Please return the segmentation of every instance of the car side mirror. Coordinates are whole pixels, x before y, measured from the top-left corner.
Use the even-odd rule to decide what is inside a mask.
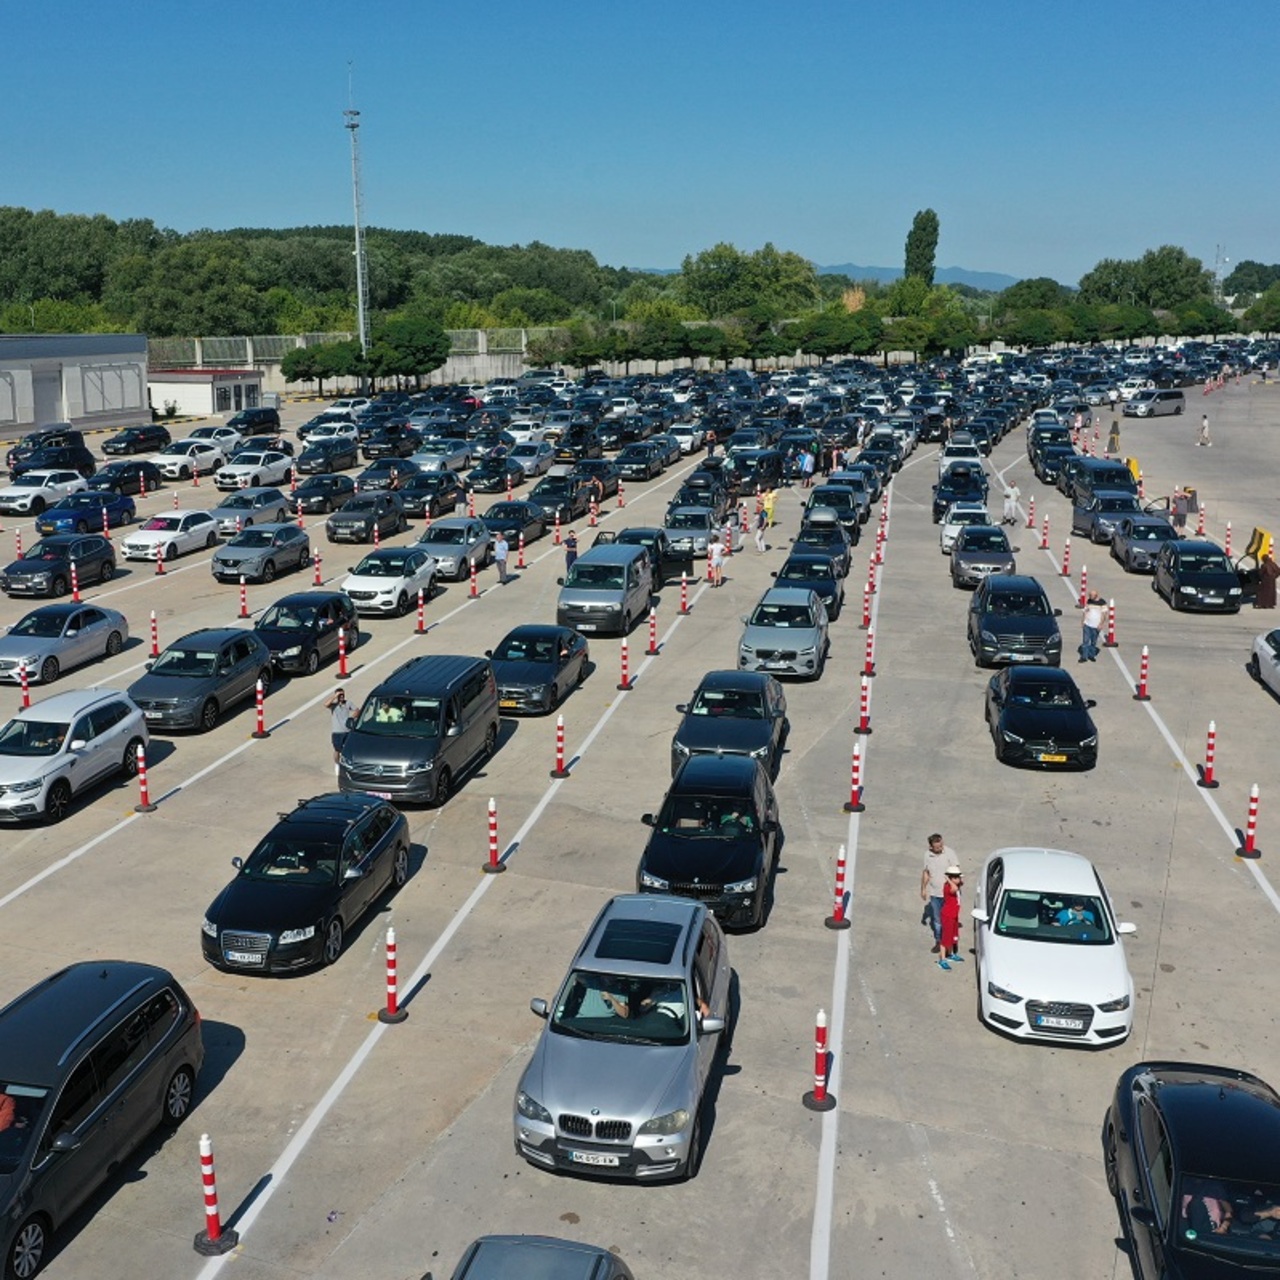
[[[1097,706],[1096,700],[1090,699],[1085,700],[1085,706],[1087,709],[1091,709]]]
[[[989,916],[985,909],[976,907],[971,910],[971,917],[976,921],[983,923],[989,923]]]
[[[1055,608],[1053,611],[1053,616],[1058,617],[1062,616],[1062,610],[1059,608]]]
[[[79,1149],[81,1143],[70,1130],[64,1130],[56,1136],[51,1145],[52,1151],[60,1153],[68,1153]]]
[[[362,878],[364,873],[358,866],[349,866],[344,870],[343,877],[344,881],[349,881]]]
[[[549,1007],[547,1001],[542,998],[533,998],[530,1002],[530,1008],[533,1013],[541,1018],[546,1019],[549,1015]]]
[[[676,711],[682,714],[688,714],[688,704],[678,704],[674,707]]]
[[[1117,922],[1117,933],[1120,935],[1130,935],[1137,932],[1137,925],[1131,922]]]
[[[1157,1229],[1157,1221],[1155,1213],[1146,1206],[1131,1204],[1129,1208],[1130,1216],[1133,1221],[1147,1228]]]
[[[700,1035],[707,1035],[722,1033],[726,1028],[726,1020],[720,1017],[706,1015],[700,1018],[697,1024]]]
[[[641,819],[642,824],[652,827],[655,825],[655,816],[651,813],[646,813],[641,815]]]
[[[76,739],[70,742],[68,750],[72,752],[77,752],[81,751],[88,745],[86,739]]]
[[[492,649],[486,649],[484,652],[484,656],[491,659],[493,658],[493,653]]]
[[[150,671],[154,665],[154,660],[147,660],[144,665],[146,671]]]
[[[450,724],[445,731],[445,737],[457,737],[461,732],[461,726],[456,724]]]
[[[557,585],[563,586],[565,581],[563,577],[559,577],[556,579]]]

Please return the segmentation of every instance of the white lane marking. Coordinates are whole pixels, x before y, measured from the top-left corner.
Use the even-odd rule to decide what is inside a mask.
[[[332,1108],[377,1046],[388,1026],[379,1022],[370,1031],[291,1139],[266,1175],[263,1190],[235,1223],[242,1241],[281,1185]],[[499,877],[485,875],[459,908],[403,986],[405,992],[412,992],[422,983],[458,931]],[[508,852],[519,847],[566,780],[553,780],[510,842]],[[579,761],[628,695],[620,690],[598,719],[576,754]],[[234,1253],[209,1260],[198,1274],[198,1280],[211,1280]],[[679,626],[685,615],[678,615],[664,635],[664,644]],[[635,671],[636,680],[655,659],[647,656]],[[705,583],[697,595],[708,589]]]

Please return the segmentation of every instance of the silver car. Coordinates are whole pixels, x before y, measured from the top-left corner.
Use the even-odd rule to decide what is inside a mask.
[[[101,657],[114,657],[121,651],[129,635],[127,619],[118,611],[91,604],[62,603],[41,607],[29,613],[12,626],[0,642],[0,682],[20,684],[24,667],[28,683],[52,683],[66,670]]]
[[[291,515],[288,501],[280,491],[273,487],[250,487],[233,492],[220,501],[212,513],[217,523],[219,534],[224,537],[232,536],[250,526],[268,523],[282,523],[288,521]]]
[[[768,672],[777,675],[792,675],[815,680],[822,676],[828,651],[828,614],[819,596],[810,589],[774,587],[764,594],[751,615],[742,617],[745,627],[739,643],[739,669]]]
[[[408,459],[422,471],[429,472],[448,470],[461,472],[470,467],[473,461],[473,448],[470,442],[464,439],[446,438],[437,438],[424,441],[419,450]]]
[[[718,1051],[728,1052],[730,1036],[730,968],[724,934],[705,904],[659,895],[624,895],[607,904],[589,930],[554,1001],[533,1000],[530,1008],[547,1022],[516,1093],[513,1119],[516,1151],[528,1161],[548,1170],[648,1180],[695,1177],[702,1150],[703,1100]]]
[[[950,569],[953,586],[959,588],[967,586],[974,587],[984,578],[992,573],[1013,574],[1017,572],[1015,557],[1004,531],[998,527],[989,525],[968,525],[959,529],[951,551]]]
[[[210,561],[211,574],[219,581],[238,581],[241,576],[249,580],[270,583],[283,570],[303,568],[311,563],[310,539],[306,531],[291,523],[263,523],[245,529],[216,551]]]
[[[472,562],[477,569],[485,567],[492,558],[491,535],[486,525],[478,518],[459,516],[436,521],[423,531],[418,541],[438,562],[439,577],[460,580],[468,576]]]

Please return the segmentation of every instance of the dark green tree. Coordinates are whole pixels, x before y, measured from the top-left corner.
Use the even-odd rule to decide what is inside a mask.
[[[939,234],[939,218],[933,209],[925,209],[916,213],[905,243],[905,276],[920,278],[929,286],[933,285],[935,270],[935,258]]]
[[[1266,265],[1253,260],[1244,260],[1238,264],[1222,282],[1223,292],[1232,296],[1243,294],[1262,294],[1274,284],[1280,281],[1280,264]]]
[[[1048,277],[1021,280],[998,295],[994,305],[1000,313],[1033,309],[1053,309],[1062,307],[1069,302],[1073,295],[1071,290]]]
[[[1246,330],[1257,330],[1269,335],[1280,330],[1280,283],[1270,285],[1245,312],[1241,322]]]

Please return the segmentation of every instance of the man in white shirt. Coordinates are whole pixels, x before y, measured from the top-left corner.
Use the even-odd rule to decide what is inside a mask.
[[[943,903],[947,867],[958,863],[956,852],[944,844],[942,834],[935,833],[928,836],[928,850],[924,862],[920,886],[920,896],[925,905],[934,940],[931,952],[936,953],[940,952],[941,929],[941,911]]]
[[[1099,651],[1098,644],[1099,634],[1105,618],[1104,600],[1097,592],[1090,592],[1082,616],[1082,642],[1079,648],[1079,662],[1095,661]]]

